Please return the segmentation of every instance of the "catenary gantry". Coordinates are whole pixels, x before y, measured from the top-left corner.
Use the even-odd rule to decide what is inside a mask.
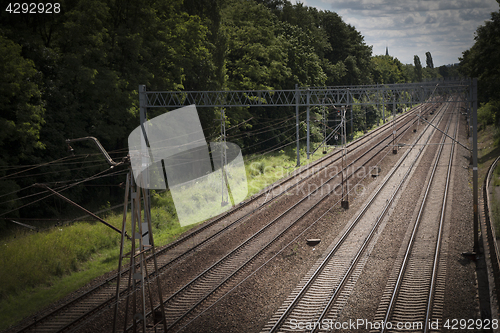
[[[393,105],[393,110],[399,105],[410,105],[422,103],[432,103],[431,97],[438,95],[461,94],[463,99],[467,101],[469,106],[466,110],[472,136],[473,187],[474,233],[474,247],[473,251],[477,253],[479,249],[478,231],[478,189],[477,146],[477,79],[450,79],[417,83],[322,87],[298,87],[287,90],[235,90],[213,91],[147,91],[145,85],[139,85],[140,117],[141,125],[147,120],[147,108],[175,108],[194,104],[198,107],[222,107],[220,108],[258,106],[262,107],[277,106],[295,106],[296,110],[297,152],[297,165],[300,165],[298,131],[299,133],[299,108],[315,106],[333,105],[339,107],[357,105]],[[309,112],[307,112],[307,128],[309,133]],[[309,140],[307,140],[307,150],[309,154]]]
[[[426,102],[434,94],[470,93],[471,80],[442,80],[418,83],[375,85],[320,87],[296,87],[296,89],[282,90],[238,90],[216,91],[146,91],[145,87],[141,85],[140,93],[144,94],[144,106],[149,108],[160,107],[174,108],[194,104],[198,107],[231,107],[254,106],[318,106],[325,105],[348,106],[353,104],[364,105],[394,102],[398,104],[414,104]]]

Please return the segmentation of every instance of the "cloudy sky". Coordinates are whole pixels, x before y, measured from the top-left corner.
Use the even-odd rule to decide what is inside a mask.
[[[403,63],[413,63],[414,55],[418,55],[423,66],[427,65],[425,54],[428,50],[432,56],[435,67],[459,62],[458,58],[461,57],[463,51],[468,49],[474,44],[474,33],[479,25],[483,25],[486,20],[490,19],[490,13],[499,10],[499,3],[495,0],[299,0],[291,2],[301,2],[308,6],[336,12],[342,17],[344,21],[354,26],[365,38],[366,45],[373,45],[373,55],[385,54],[385,47],[389,47],[389,54],[397,58]]]

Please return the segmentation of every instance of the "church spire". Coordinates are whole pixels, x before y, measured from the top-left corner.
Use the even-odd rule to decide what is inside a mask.
[[[386,54],[384,55],[388,56],[389,55],[388,50],[388,46],[386,46]]]

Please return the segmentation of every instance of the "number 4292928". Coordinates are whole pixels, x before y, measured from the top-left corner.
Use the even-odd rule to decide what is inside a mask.
[[[60,13],[61,9],[60,3],[9,3],[5,10],[11,14],[19,14],[23,13],[36,14],[45,14]]]

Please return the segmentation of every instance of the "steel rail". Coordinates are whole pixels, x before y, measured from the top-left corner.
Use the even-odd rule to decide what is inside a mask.
[[[326,214],[330,212],[333,208],[341,202],[342,198],[335,202],[332,207],[331,207],[321,214],[322,215],[310,224],[285,245],[271,257],[250,274],[238,283],[216,301],[207,308],[200,313],[193,319],[188,323],[181,328],[180,331],[184,330],[187,326],[216,304],[223,298],[233,291],[238,287],[261,269],[268,264],[292,244],[296,242],[299,238],[301,236],[318,222],[322,220]],[[356,185],[360,182],[364,180],[370,174],[366,174]],[[381,161],[390,153],[388,152],[382,157]],[[354,190],[352,187],[348,193]]]
[[[234,210],[230,210],[202,227],[195,230],[184,237],[164,247],[159,253],[160,254],[170,250],[186,240],[191,238],[212,226],[221,220],[234,213]],[[359,145],[353,148],[357,149],[373,139],[368,137],[390,129],[389,123],[387,123],[368,134],[355,140],[348,144],[348,148],[358,143]],[[309,170],[322,163],[326,160],[340,153],[340,151],[336,151],[335,153],[307,165],[307,168],[302,169],[298,173],[290,175],[289,178],[283,180],[280,185],[286,182],[291,181],[298,176],[309,171]],[[291,189],[292,189],[321,171],[317,171],[302,179],[289,187],[284,191],[280,193],[276,196],[265,202],[258,207],[247,214],[242,218],[246,217],[253,213],[265,205],[276,199]],[[251,203],[255,202],[259,198],[263,197],[268,191],[263,190],[256,196],[247,201],[240,203],[239,208],[246,206]],[[422,105],[420,105],[408,112],[399,120],[403,121],[406,117],[411,117],[412,113],[416,113],[416,109]],[[324,168],[338,161],[342,157],[337,157],[337,158],[325,165]],[[203,243],[217,236],[220,232],[203,241]],[[229,224],[224,230],[229,228],[234,224]],[[405,125],[409,123],[409,121],[399,128],[397,129],[399,130]],[[365,140],[367,142],[358,142]],[[427,112],[428,110],[423,111]],[[240,221],[241,219],[236,220]]]
[[[317,171],[298,181],[277,195],[266,201],[259,206],[227,226],[208,238],[197,244],[197,246],[190,249],[173,260],[178,260],[182,257],[195,250],[200,246],[210,241],[228,229],[234,226],[238,222],[240,222],[264,206],[275,200],[300,184],[311,178],[321,171]],[[292,181],[297,176],[308,171],[315,166],[322,163],[327,159],[332,157],[335,155],[331,155],[325,159],[318,160],[318,163],[314,164],[294,175],[290,178],[282,182]],[[341,156],[338,157],[327,163],[322,169],[326,168],[341,159]],[[379,142],[367,151],[369,152],[384,141],[388,139],[392,134],[390,134]],[[353,161],[344,169],[346,169],[362,157],[368,153],[366,151],[364,154]],[[163,253],[172,248],[171,244],[159,252],[159,254]],[[357,149],[370,142],[371,138],[370,139],[354,148]],[[404,126],[411,122],[411,119],[397,129],[398,131],[402,130]],[[268,193],[268,191],[262,191],[257,197],[261,197]],[[223,218],[219,217],[214,221],[218,222]],[[413,120],[409,127],[410,127],[416,122]],[[396,136],[398,137],[403,133],[400,133]],[[334,176],[337,176],[341,173],[339,172]],[[253,201],[248,201],[245,205],[251,202]],[[225,214],[224,217],[225,217],[230,214]],[[335,154],[340,153],[338,150]],[[391,128],[387,127],[388,131]],[[252,200],[258,199],[256,197]],[[329,182],[333,177],[328,180]],[[197,229],[195,232],[199,232]],[[355,172],[359,170],[358,168]]]
[[[187,284],[180,289],[163,302],[166,303],[171,299],[188,288],[203,276],[220,264],[225,260],[263,232],[280,218],[289,212],[306,199],[339,175],[343,170],[347,169],[361,158],[367,154],[392,136],[392,133],[372,147],[366,152],[352,162],[344,169],[340,171],[322,184],[321,186],[307,196],[302,199],[268,224],[232,251],[194,278]],[[226,283],[230,279],[255,259],[259,255],[275,242],[307,214],[310,212],[341,185],[338,184],[310,208],[304,212],[291,224],[272,240],[263,248],[243,264],[235,271],[203,298],[199,301],[167,328],[169,330],[173,327],[213,293]],[[348,176],[351,177],[362,167],[359,167]],[[406,129],[405,131],[409,129],[416,120],[405,123],[407,124],[413,122]],[[386,145],[380,149],[378,153],[373,156],[374,157],[388,145]],[[153,311],[149,311],[146,316],[152,315]],[[399,133],[398,137],[402,134],[403,133]]]
[[[240,269],[230,276],[227,280],[235,274],[241,269],[255,257],[262,252],[273,243],[290,228],[297,222],[301,219],[308,213],[314,209],[318,204],[338,187],[341,185],[337,185],[335,188],[322,198],[312,207],[306,211],[300,216],[296,220],[296,221],[283,231],[264,248],[260,251],[246,263],[240,267]],[[201,300],[186,313],[186,314],[192,311],[197,305],[202,303],[205,299],[205,298]],[[326,180],[325,184],[340,174],[343,170],[327,181]],[[358,168],[348,176],[350,177],[356,173],[360,169]],[[376,146],[388,139],[393,135],[391,134],[378,144]],[[182,319],[180,317],[177,321],[168,328],[169,329]],[[215,288],[214,291],[216,290],[226,282],[225,281]],[[354,163],[355,161],[353,161],[344,169],[346,169]],[[376,147],[374,146],[368,151],[370,151]],[[369,152],[365,152],[362,156],[363,156]],[[300,202],[296,204],[297,206]],[[383,149],[386,147],[385,145]],[[360,158],[360,156],[356,161]]]
[[[413,227],[411,235],[400,269],[396,283],[394,287],[386,314],[384,318],[384,323],[387,323],[392,312],[393,307],[406,269],[414,242],[427,201],[428,195],[434,178],[435,172],[439,163],[441,155],[444,145],[441,145],[438,151],[428,183],[419,210],[415,223]],[[441,141],[442,144],[446,140],[446,136],[444,134]],[[451,122],[447,125],[446,132],[448,132]],[[381,333],[385,332],[385,325],[383,325]]]
[[[490,294],[490,300],[492,316],[499,314],[498,309],[498,303],[500,299],[500,250],[498,242],[496,238],[496,232],[493,217],[491,213],[491,200],[490,183],[494,172],[500,159],[500,155],[489,167],[483,185],[483,202],[482,209],[484,213],[484,218],[480,226],[483,237],[483,244],[485,255],[486,257],[489,252],[490,264],[486,266],[492,277],[489,281],[490,288],[493,290]],[[494,291],[496,288],[496,294]]]
[[[180,255],[162,266],[159,270],[163,270],[168,266],[179,260],[203,245],[209,242],[267,204],[280,197],[284,194],[315,175],[320,171],[316,171],[287,188],[282,192],[257,207],[242,217],[233,222]],[[19,332],[23,332],[42,322],[68,306],[76,304],[83,299],[117,279],[117,274],[116,274],[88,291],[67,303],[62,305],[54,310],[24,327]],[[228,216],[235,212],[235,210],[230,210],[207,224],[165,247],[156,253],[157,256],[167,252],[211,227]],[[348,148],[354,146],[353,149],[357,149],[365,145],[370,143],[373,138],[380,133],[389,130],[392,124],[386,123],[366,135],[355,140],[348,144]],[[308,165],[297,173],[290,176],[281,183],[291,181],[298,176],[309,171],[319,164],[320,164],[336,155],[340,152],[338,151]],[[114,296],[98,305],[94,308],[83,314],[71,323],[63,327],[60,331],[64,330],[94,313],[97,309],[102,308],[111,302]],[[426,104],[421,104],[399,117],[399,124],[405,120],[411,118],[414,113],[420,108],[426,108],[423,112],[427,112],[430,107]],[[240,206],[245,206],[256,201],[264,195],[267,191],[263,191],[255,197],[245,202]],[[398,131],[412,121],[411,127],[415,121],[409,120],[399,127]],[[339,155],[338,157],[327,164],[323,168],[332,164],[340,159]],[[122,275],[127,274],[129,267],[121,273]],[[125,290],[120,292],[120,296],[128,292]]]
[[[330,260],[347,238],[364,215],[373,202],[378,196],[382,190],[399,168],[411,151],[410,148],[399,161],[386,179],[363,207],[361,211],[356,217],[346,231],[335,245],[329,252],[318,267],[312,274],[300,291],[294,298],[280,317],[270,330],[270,332],[276,332],[299,302],[326,266]],[[391,197],[387,202],[382,212],[379,216],[376,222],[352,261],[350,265],[321,314],[317,322],[321,322],[322,318],[325,316],[331,305],[342,289],[344,284],[347,280],[372,237],[386,213],[399,190],[403,184],[424,148],[422,147],[406,173]],[[425,142],[428,142],[434,131],[433,129]],[[420,134],[419,139],[424,135],[425,131]],[[313,332],[318,328],[314,324]]]
[[[339,284],[339,286],[330,299],[328,303],[318,320],[320,323],[324,318],[333,301],[339,293],[339,291],[342,287],[342,285],[347,281],[348,275],[347,273]],[[437,167],[440,155],[444,145],[441,145],[439,151],[438,158],[436,158],[436,161],[432,171],[431,179],[428,186],[426,190],[426,196],[427,196],[435,171]],[[412,164],[412,165],[408,171],[395,192],[398,191],[401,186],[401,184],[404,180],[409,174],[411,168],[412,168],[419,156],[417,156]],[[361,253],[361,250],[353,261],[357,261]],[[451,117],[448,123],[446,131],[447,132],[451,123]],[[386,208],[384,208],[384,212],[379,216],[379,220],[381,220],[383,214],[385,214]],[[354,262],[350,267],[351,271],[354,270]],[[375,226],[370,233],[369,237],[371,237],[371,233],[375,232]],[[381,333],[383,332],[386,326],[382,324],[382,329]],[[366,248],[367,244],[366,240],[362,246]],[[434,127],[433,133],[437,128],[430,123],[428,124]],[[442,142],[444,142],[446,138],[443,134]],[[392,201],[396,193],[389,200]],[[385,318],[384,324],[389,319]],[[310,332],[315,332],[316,330],[315,328]],[[419,220],[420,218],[421,211],[419,211]],[[422,204],[422,208],[425,201],[425,198]],[[385,206],[387,207],[391,204],[389,203]],[[448,103],[447,108],[450,107]],[[424,150],[421,148],[420,152]],[[431,134],[428,139],[433,135]],[[412,233],[412,239],[414,236]],[[450,155],[453,156],[453,154]],[[376,222],[379,223],[379,221]]]
[[[437,244],[434,255],[434,259],[433,268],[431,279],[430,290],[428,299],[427,304],[426,314],[424,322],[424,333],[428,333],[429,326],[428,324],[432,315],[432,307],[434,296],[435,285],[437,277],[438,263],[439,259],[442,240],[443,228],[445,216],[449,186],[451,175],[450,177],[453,164],[453,160],[455,147],[455,139],[458,131],[459,123],[457,114],[457,122],[453,139],[452,138],[452,143],[447,173],[446,183],[440,218],[438,235]]]

